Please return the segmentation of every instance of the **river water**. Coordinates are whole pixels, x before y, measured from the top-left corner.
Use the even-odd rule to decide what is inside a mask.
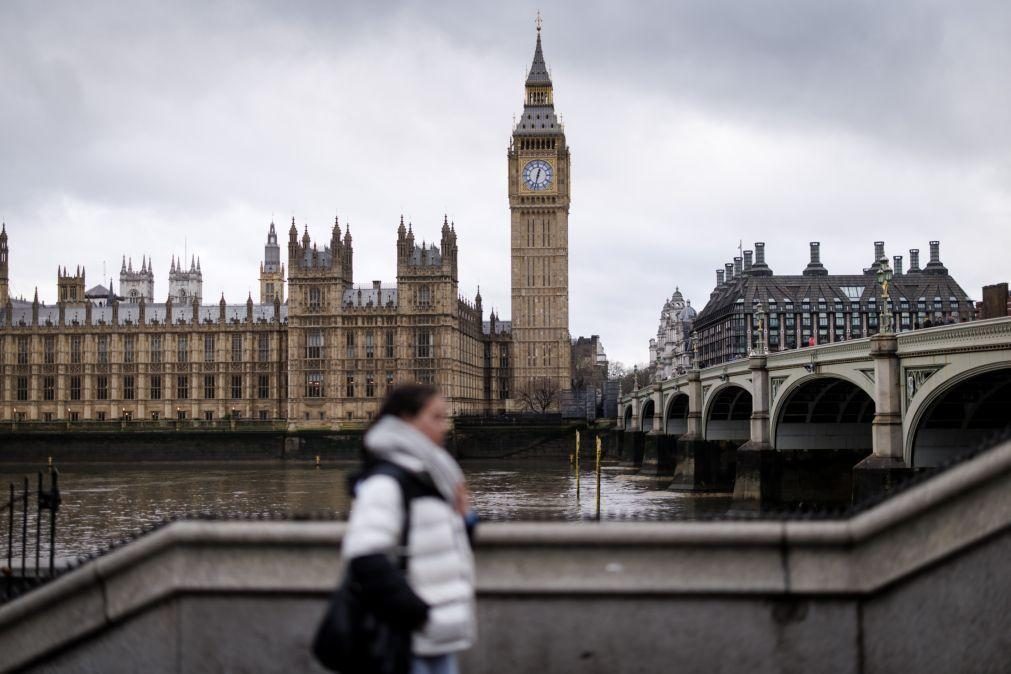
[[[59,465],[62,503],[57,522],[57,553],[60,558],[79,556],[170,517],[206,512],[221,516],[244,516],[252,514],[320,515],[346,517],[350,504],[346,477],[358,467],[355,463],[330,463],[318,468],[310,462],[280,461],[275,462],[67,463]],[[578,498],[575,472],[565,458],[564,459],[478,460],[463,463],[477,512],[485,520],[523,520],[540,519],[575,520],[594,517],[596,509],[596,479],[592,465],[582,465]],[[721,515],[730,505],[729,495],[695,495],[669,491],[614,465],[604,465],[601,474],[601,513],[603,518],[674,519]],[[46,470],[44,465],[0,464],[0,483],[3,487],[2,502],[8,500],[8,483],[14,481],[19,498],[24,476],[29,476],[31,489],[35,490],[37,470]],[[20,554],[20,529],[21,507],[18,503],[14,542],[15,558]],[[1,554],[6,564],[8,514],[3,512]],[[34,514],[29,517],[30,561],[34,561]],[[43,515],[43,530],[48,524],[48,513]],[[43,561],[48,553],[43,542]]]

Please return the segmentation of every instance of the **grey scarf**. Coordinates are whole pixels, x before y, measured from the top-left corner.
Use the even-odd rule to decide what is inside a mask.
[[[366,450],[378,458],[389,461],[414,472],[425,472],[430,476],[436,488],[451,505],[455,503],[455,499],[458,488],[464,481],[464,476],[459,466],[447,450],[437,445],[413,426],[397,417],[390,415],[383,417],[374,424],[365,435],[364,442]]]

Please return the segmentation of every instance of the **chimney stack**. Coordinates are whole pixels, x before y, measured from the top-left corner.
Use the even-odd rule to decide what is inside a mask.
[[[742,276],[743,270],[743,263],[741,257],[734,257],[734,273],[736,278]]]
[[[723,269],[716,270],[717,283],[717,287],[722,287],[725,282],[724,277],[724,273],[725,273]]]
[[[746,273],[751,271],[753,264],[753,250],[744,250],[744,270]]]
[[[919,266],[919,249],[910,249],[909,252],[910,260],[910,264],[909,273],[919,273],[921,270]]]
[[[725,279],[728,284],[732,282],[734,277],[734,267],[733,263],[725,263]]]
[[[770,276],[773,274],[772,270],[768,267],[765,261],[765,242],[755,242],[755,260],[750,272],[752,276]]]
[[[809,263],[802,273],[804,276],[816,276],[827,275],[828,271],[824,267],[820,261],[820,242],[810,242],[810,259]]]
[[[875,241],[874,244],[874,262],[877,263],[887,258],[885,254],[884,243],[883,241]]]
[[[893,272],[895,275],[899,275],[903,274],[903,256],[893,256]]]
[[[929,242],[930,250],[930,259],[924,270],[925,273],[940,274],[947,274],[948,271],[941,262],[939,256],[939,241],[935,240]]]

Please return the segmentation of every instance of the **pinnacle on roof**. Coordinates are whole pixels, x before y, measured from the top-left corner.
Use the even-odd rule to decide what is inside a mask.
[[[536,27],[537,33],[535,51],[531,67],[526,82],[526,86],[537,85],[551,85],[551,80],[543,56],[541,42],[541,19],[539,11],[536,21]]]

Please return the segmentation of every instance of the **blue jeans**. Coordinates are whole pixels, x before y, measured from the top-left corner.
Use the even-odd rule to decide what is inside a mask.
[[[435,656],[414,656],[412,662],[410,674],[459,674],[455,653]]]

